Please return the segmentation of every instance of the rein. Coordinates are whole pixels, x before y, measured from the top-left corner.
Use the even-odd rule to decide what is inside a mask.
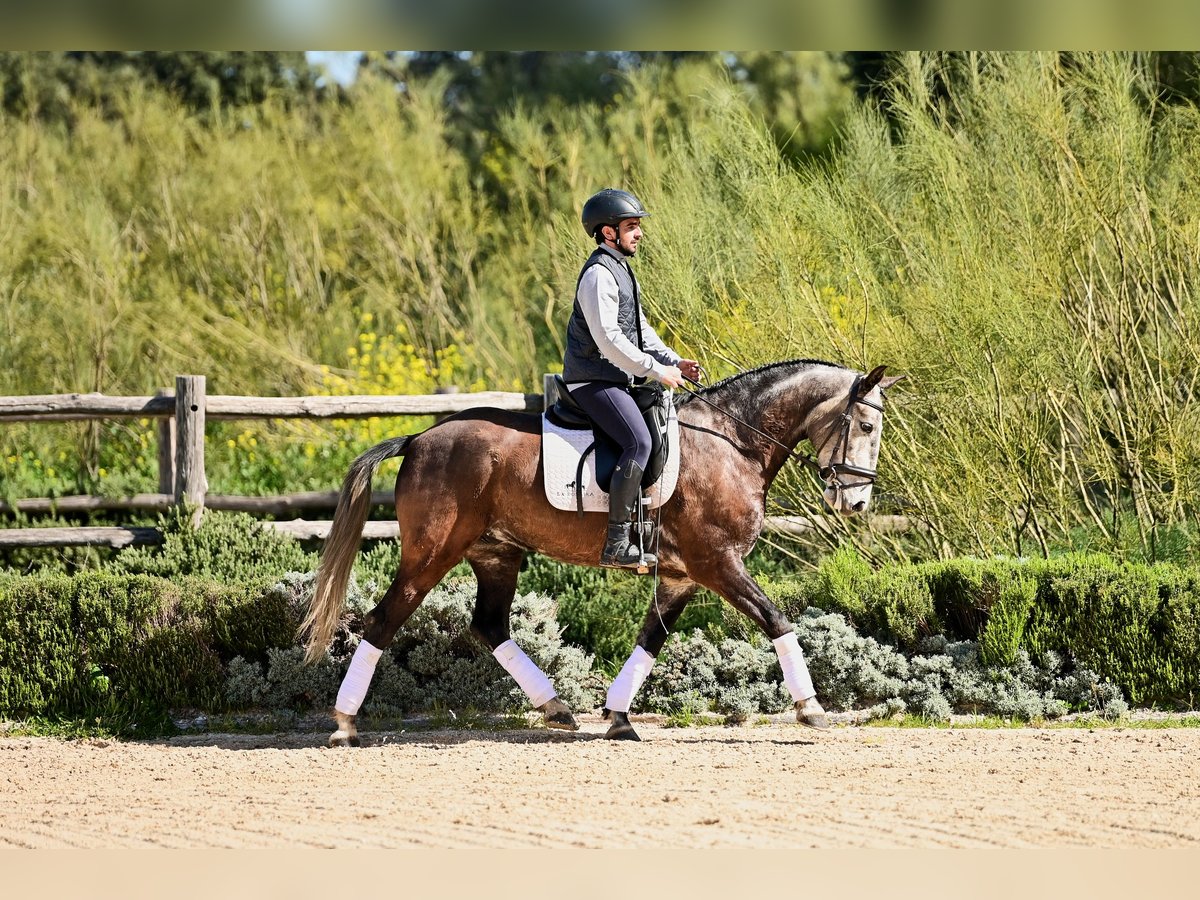
[[[700,400],[732,420],[785,450],[789,456],[816,472],[819,478],[837,491],[873,484],[877,478],[877,470],[857,466],[847,462],[850,429],[853,421],[854,404],[859,403],[883,412],[882,406],[856,395],[862,377],[857,375],[850,389],[845,409],[841,415],[842,423],[829,466],[821,466],[818,460],[809,454],[801,453],[714,403],[695,390],[683,389],[692,397]],[[841,481],[842,474],[856,476],[866,480],[848,483]],[[704,387],[701,383],[687,376],[683,376],[684,380],[699,388]],[[831,460],[840,447],[842,455],[841,460],[836,462]]]

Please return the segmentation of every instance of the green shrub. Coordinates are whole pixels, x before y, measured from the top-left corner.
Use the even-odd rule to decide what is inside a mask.
[[[903,566],[886,566],[875,572],[848,550],[830,557],[815,574],[766,584],[767,593],[794,622],[813,606],[843,614],[857,630],[883,643],[912,652],[925,639],[939,635],[952,642],[977,642],[984,666],[1016,666],[1021,651],[1037,657],[1051,650],[1118,686],[1133,703],[1191,707],[1200,693],[1200,571],[1163,563],[1152,565],[1122,562],[1097,554],[1073,554],[1037,560],[998,559],[988,560],[963,559]],[[748,628],[733,633],[748,638]]]
[[[1067,652],[1084,664],[1121,685],[1134,703],[1192,707],[1200,693],[1200,578],[1195,570],[1182,570],[1171,564],[1129,564],[1118,567],[1089,568],[1076,565],[1043,565],[1041,589],[1026,630],[1026,644],[1031,648]]]
[[[1078,555],[1039,560],[965,560],[872,569],[847,552],[814,573],[764,586],[793,622],[822,700],[830,709],[861,709],[880,716],[906,712],[941,719],[953,711],[1045,718],[1073,709],[1118,714],[1127,699],[1138,705],[1193,706],[1200,691],[1200,571],[1163,564],[1151,566]],[[312,589],[312,570],[225,584],[191,575],[166,578],[106,571],[76,575],[0,576],[0,715],[100,720],[122,734],[155,734],[171,726],[167,711],[177,708],[307,710],[330,706],[358,640],[360,625],[394,570],[396,545],[380,545],[364,554],[349,586],[345,616],[323,661],[303,667],[295,629]],[[594,709],[608,680],[627,656],[648,607],[651,580],[564,566],[535,557],[521,579],[550,589],[519,592],[513,606],[512,635],[553,680],[564,700],[577,709]],[[524,710],[526,698],[469,629],[476,588],[472,578],[453,577],[429,595],[382,657],[363,711],[370,716],[442,709]],[[779,712],[790,704],[772,647],[737,613],[717,622],[715,600],[695,616],[706,628],[683,626],[666,644],[636,707],[686,718],[710,710],[738,722],[757,712]],[[245,521],[190,545],[181,540],[158,561],[180,563],[183,546],[198,548],[194,568],[232,578],[236,567],[221,563],[222,547],[253,553],[269,572],[291,551],[267,560],[272,544],[255,551]],[[589,654],[598,645],[612,656],[602,663]],[[570,643],[572,632],[594,643],[581,648]],[[822,608],[821,597],[854,611]]]
[[[519,591],[535,591],[555,598],[564,639],[594,655],[599,669],[607,675],[615,675],[628,657],[653,603],[653,579],[615,571],[563,564],[539,555],[531,555],[526,570],[522,572],[518,584]],[[723,622],[724,611],[729,605],[709,592],[701,591],[690,602],[675,627],[676,631],[702,630],[712,639],[719,641],[725,634]]]
[[[203,577],[229,584],[238,584],[250,579],[277,578],[291,571],[310,571],[316,568],[317,555],[303,551],[298,541],[263,527],[260,521],[245,513],[205,512],[198,527],[192,527],[189,511],[174,508],[159,518],[158,526],[164,538],[161,546],[130,549],[118,554],[106,567],[107,571],[123,574],[145,574],[168,578],[187,576]]]
[[[477,590],[473,579],[455,577],[430,593],[405,625],[379,661],[362,710],[364,714],[408,714],[442,708],[512,711],[528,708],[528,700],[485,645],[472,635],[469,628]],[[367,602],[355,586],[348,604],[350,612],[323,659],[310,668],[301,665],[303,650],[294,644],[271,651],[264,663],[233,659],[225,681],[225,699],[233,706],[305,709],[331,707],[356,645],[362,611]],[[602,683],[591,675],[591,657],[575,647],[564,644],[553,600],[543,595],[531,593],[515,597],[511,622],[513,639],[552,680],[561,698],[575,709],[594,709]],[[293,579],[287,588],[297,598],[311,592],[311,577]]]
[[[923,639],[911,655],[857,633],[844,616],[809,606],[794,625],[821,702],[829,710],[864,710],[874,718],[909,712],[939,721],[954,713],[988,714],[1024,718],[1055,718],[1070,710],[1090,710],[1114,717],[1128,709],[1118,688],[1086,669],[1072,667],[1061,654],[1046,653],[1035,659],[1020,649],[1010,666],[998,667],[985,664],[975,642],[951,642],[940,636]],[[781,673],[774,650],[761,639],[754,643],[727,638],[718,647],[696,632],[671,636],[636,701],[636,709],[678,715],[716,711],[732,721],[741,721],[754,712],[779,713],[791,705],[790,695],[781,683]]]
[[[986,623],[979,633],[980,654],[984,664],[991,666],[1007,666],[1013,664],[1022,645],[1026,626],[1037,595],[1037,583],[1033,578],[1017,577],[1001,585],[998,598],[989,611]]]
[[[7,714],[44,711],[59,703],[69,704],[85,692],[87,670],[81,663],[81,651],[73,618],[73,601],[70,589],[71,579],[60,575],[37,577],[0,577],[0,709]]]
[[[115,730],[129,734],[153,733],[169,725],[166,709],[180,707],[221,708],[224,666],[235,646],[243,653],[265,654],[268,647],[292,640],[297,619],[291,614],[282,595],[262,583],[225,586],[188,578],[176,583],[149,576],[89,573],[72,577],[53,575],[0,579],[0,714],[7,716],[103,717],[114,722]]]
[[[921,638],[937,632],[939,623],[927,579],[914,566],[890,565],[876,571],[848,544],[824,558],[815,572],[788,579],[764,580],[764,591],[789,619],[796,620],[811,605],[837,612],[846,617],[859,631],[911,648]],[[743,628],[738,631],[744,637],[749,633]]]

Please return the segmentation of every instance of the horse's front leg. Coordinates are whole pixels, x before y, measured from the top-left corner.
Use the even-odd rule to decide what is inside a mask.
[[[734,555],[729,555],[697,581],[725,598],[729,603],[756,623],[770,638],[779,658],[785,684],[793,699],[799,724],[826,730],[829,725],[823,708],[817,698],[803,653],[791,624],[775,606],[745,569],[742,559]]]
[[[641,740],[628,718],[632,700],[650,672],[657,656],[669,635],[670,630],[700,586],[691,581],[664,578],[659,581],[655,597],[638,638],[633,652],[608,690],[605,707],[606,716],[612,723],[604,737],[615,740]]]

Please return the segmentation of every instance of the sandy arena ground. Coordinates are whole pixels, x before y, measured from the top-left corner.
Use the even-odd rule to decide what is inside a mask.
[[[618,743],[600,739],[607,725],[594,716],[584,716],[582,731],[574,735],[542,730],[366,733],[360,750],[326,750],[326,734],[192,735],[151,744],[0,737],[0,847],[47,848],[378,848],[856,848],[1200,848],[1200,729],[1080,729],[958,730],[839,727],[823,734],[793,725],[678,729],[635,720],[644,742]]]

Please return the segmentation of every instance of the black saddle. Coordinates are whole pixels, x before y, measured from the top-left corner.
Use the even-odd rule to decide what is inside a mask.
[[[558,427],[571,430],[593,430],[595,440],[581,454],[576,480],[576,493],[580,499],[579,508],[582,509],[582,470],[589,453],[594,449],[596,454],[596,480],[603,491],[609,493],[612,477],[622,450],[617,443],[594,425],[587,413],[574,401],[561,375],[554,375],[558,399],[546,412],[547,418]],[[657,481],[665,466],[669,450],[666,435],[667,413],[667,393],[658,383],[631,386],[630,391],[649,429],[651,440],[651,454],[642,479],[642,488],[646,489]]]

